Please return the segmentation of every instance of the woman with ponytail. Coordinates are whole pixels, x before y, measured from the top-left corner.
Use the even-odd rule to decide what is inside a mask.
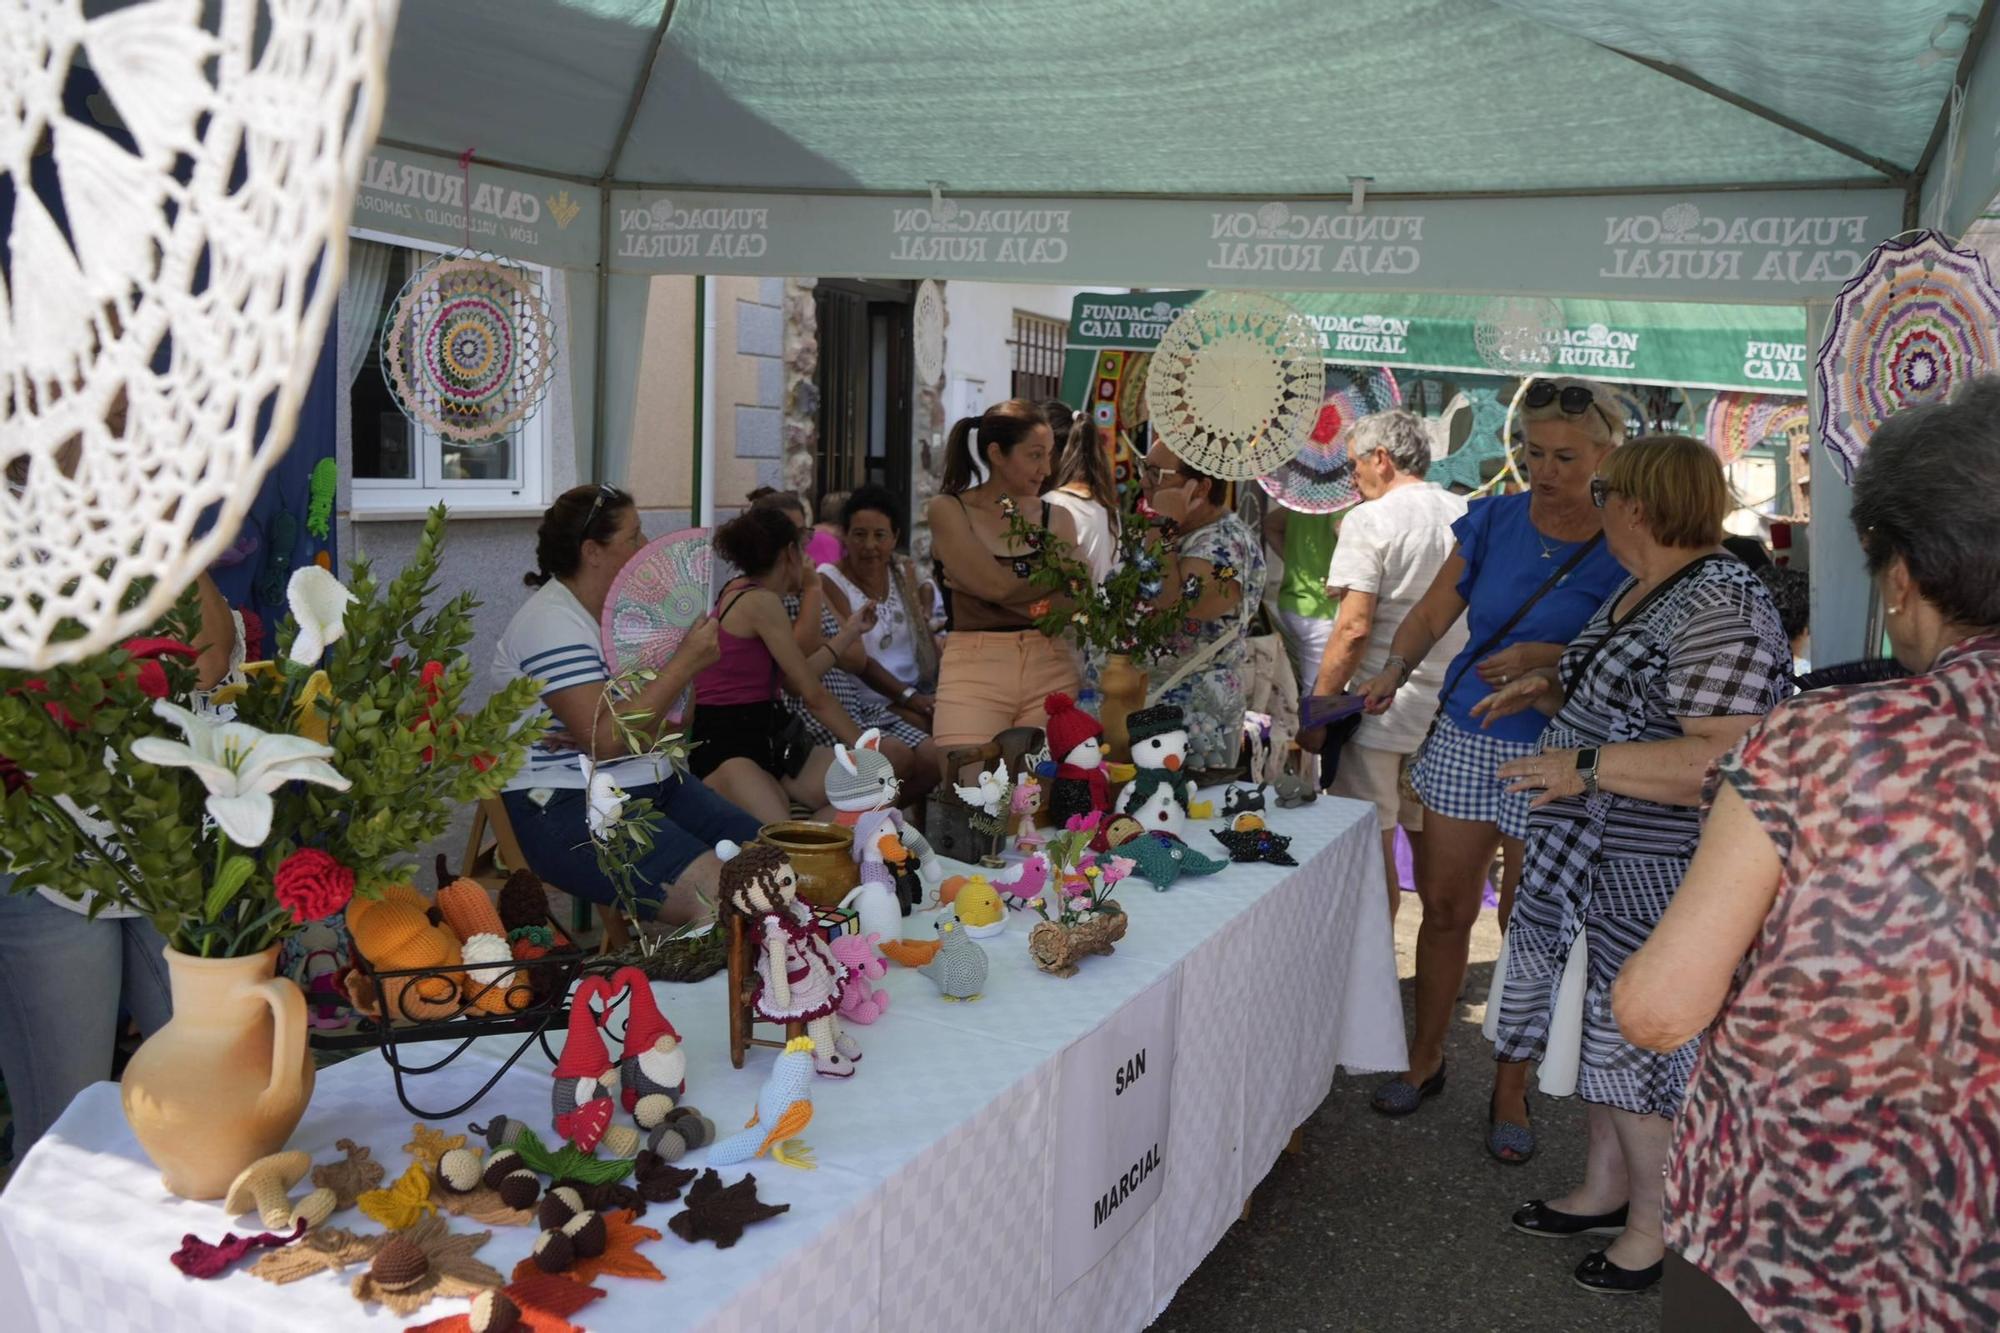
[[[1068,511],[1076,527],[1078,556],[1100,584],[1110,571],[1117,555],[1120,508],[1111,461],[1097,426],[1088,414],[1074,415],[1056,465],[1052,488],[1045,497],[1056,507]]]
[[[1042,530],[1040,540],[1075,545],[1077,528],[1066,510],[1056,508],[1039,493],[1050,468],[1054,439],[1045,413],[1030,402],[1011,400],[956,422],[949,436],[941,494],[927,505],[937,581],[945,599],[947,638],[939,669],[932,737],[940,750],[985,743],[1010,726],[1045,727],[1044,698],[1055,692],[1075,694],[1081,681],[1073,654],[1034,627],[1031,608],[1047,596],[1028,582],[1033,551],[1009,536],[1011,515],[1026,514]]]
[[[541,682],[540,703],[530,718],[551,718],[557,731],[535,746],[501,797],[531,871],[576,896],[605,906],[615,903],[616,889],[597,865],[586,824],[588,779],[583,756],[633,797],[647,799],[662,816],[651,850],[640,860],[642,894],[658,904],[661,919],[677,924],[696,919],[715,898],[719,863],[710,848],[723,839],[754,841],[759,822],[697,782],[678,776],[662,761],[632,753],[628,732],[647,744],[666,725],[667,714],[701,670],[719,658],[717,626],[703,616],[655,678],[615,702],[619,713],[630,718],[622,732],[604,698],[612,674],[600,648],[603,606],[615,576],[647,542],[633,497],[610,485],[582,485],[566,492],[545,512],[537,538],[537,569],[523,580],[538,590],[512,618],[496,650],[493,672],[498,684],[529,676]]]

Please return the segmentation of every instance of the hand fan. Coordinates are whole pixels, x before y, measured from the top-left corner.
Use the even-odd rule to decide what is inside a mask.
[[[710,609],[711,530],[691,527],[653,540],[621,569],[607,594],[601,618],[602,640],[606,658],[614,676],[638,669],[660,670],[675,653],[694,622]],[[679,721],[684,712],[684,697],[667,710],[669,720]]]

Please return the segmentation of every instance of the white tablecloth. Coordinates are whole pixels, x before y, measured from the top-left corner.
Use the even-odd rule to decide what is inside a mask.
[[[890,968],[891,1009],[876,1025],[852,1028],[866,1054],[852,1080],[814,1082],[815,1117],[805,1134],[821,1166],[813,1172],[754,1162],[760,1196],[792,1207],[724,1251],[667,1236],[645,1247],[668,1281],[601,1280],[610,1295],[578,1316],[589,1329],[841,1329],[1143,1328],[1218,1241],[1293,1132],[1325,1097],[1337,1064],[1358,1071],[1403,1069],[1406,1054],[1373,807],[1324,798],[1313,806],[1272,812],[1271,826],[1292,836],[1301,867],[1237,866],[1160,894],[1136,879],[1118,895],[1131,924],[1115,955],[1091,957],[1067,980],[1036,973],[1025,952],[1026,916],[985,944],[994,966],[982,1000],[945,1003],[925,977]],[[169,1197],[126,1129],[114,1084],[90,1087],[28,1156],[0,1201],[0,1299],[7,1295],[10,1259],[40,1332],[400,1329],[414,1323],[353,1301],[345,1278],[325,1274],[281,1288],[239,1272],[211,1282],[185,1279],[167,1262],[184,1232],[212,1240],[243,1225],[216,1205]],[[1178,969],[1178,1044],[1172,1072],[1169,1167],[1160,1200],[1104,1260],[1065,1291],[1051,1293],[1048,1263],[1055,1099],[1060,1052],[1173,969]],[[378,1056],[369,1053],[321,1072],[314,1099],[290,1146],[329,1161],[341,1136],[369,1145],[393,1178],[406,1166],[410,1124]],[[690,1051],[689,1101],[726,1128],[746,1120],[773,1055],[759,1047],[739,1072],[728,1067],[722,978],[656,989]],[[449,1132],[501,1111],[542,1128],[549,1117],[548,1061],[537,1048]],[[449,1106],[478,1086],[518,1038],[476,1046],[446,1070],[411,1081],[419,1105]],[[532,1228],[499,1228],[480,1256],[505,1273],[530,1250]],[[680,1204],[655,1205],[643,1221],[662,1230]],[[4,1301],[0,1326],[16,1330],[20,1302]],[[424,1319],[465,1308],[457,1301],[433,1303]],[[351,1212],[335,1221],[369,1231],[375,1225]],[[1221,855],[1212,836],[1193,833],[1198,849]]]

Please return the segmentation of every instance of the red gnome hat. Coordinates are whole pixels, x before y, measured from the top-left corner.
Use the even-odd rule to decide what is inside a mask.
[[[1046,733],[1051,757],[1061,764],[1066,760],[1071,751],[1088,739],[1103,736],[1103,728],[1097,719],[1077,709],[1071,697],[1060,691],[1047,696],[1045,702],[1047,717]]]
[[[679,1042],[679,1034],[660,1010],[645,974],[636,967],[626,967],[611,975],[610,989],[615,992],[622,985],[628,991],[630,1007],[623,1045],[624,1052],[629,1056],[638,1055],[652,1050],[662,1037],[670,1037]]]
[[[600,976],[593,976],[579,983],[573,997],[564,1051],[554,1070],[556,1078],[600,1078],[613,1067],[599,1027],[598,1016],[589,1008],[592,997],[602,997],[608,1004],[612,991],[606,980]]]

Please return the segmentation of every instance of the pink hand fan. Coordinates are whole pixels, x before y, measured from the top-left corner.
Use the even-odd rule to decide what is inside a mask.
[[[711,529],[689,528],[654,539],[621,569],[606,596],[601,622],[603,649],[614,676],[641,669],[660,670],[676,652],[690,627],[709,609],[712,562]],[[668,709],[668,720],[679,721],[685,713],[685,697]]]

